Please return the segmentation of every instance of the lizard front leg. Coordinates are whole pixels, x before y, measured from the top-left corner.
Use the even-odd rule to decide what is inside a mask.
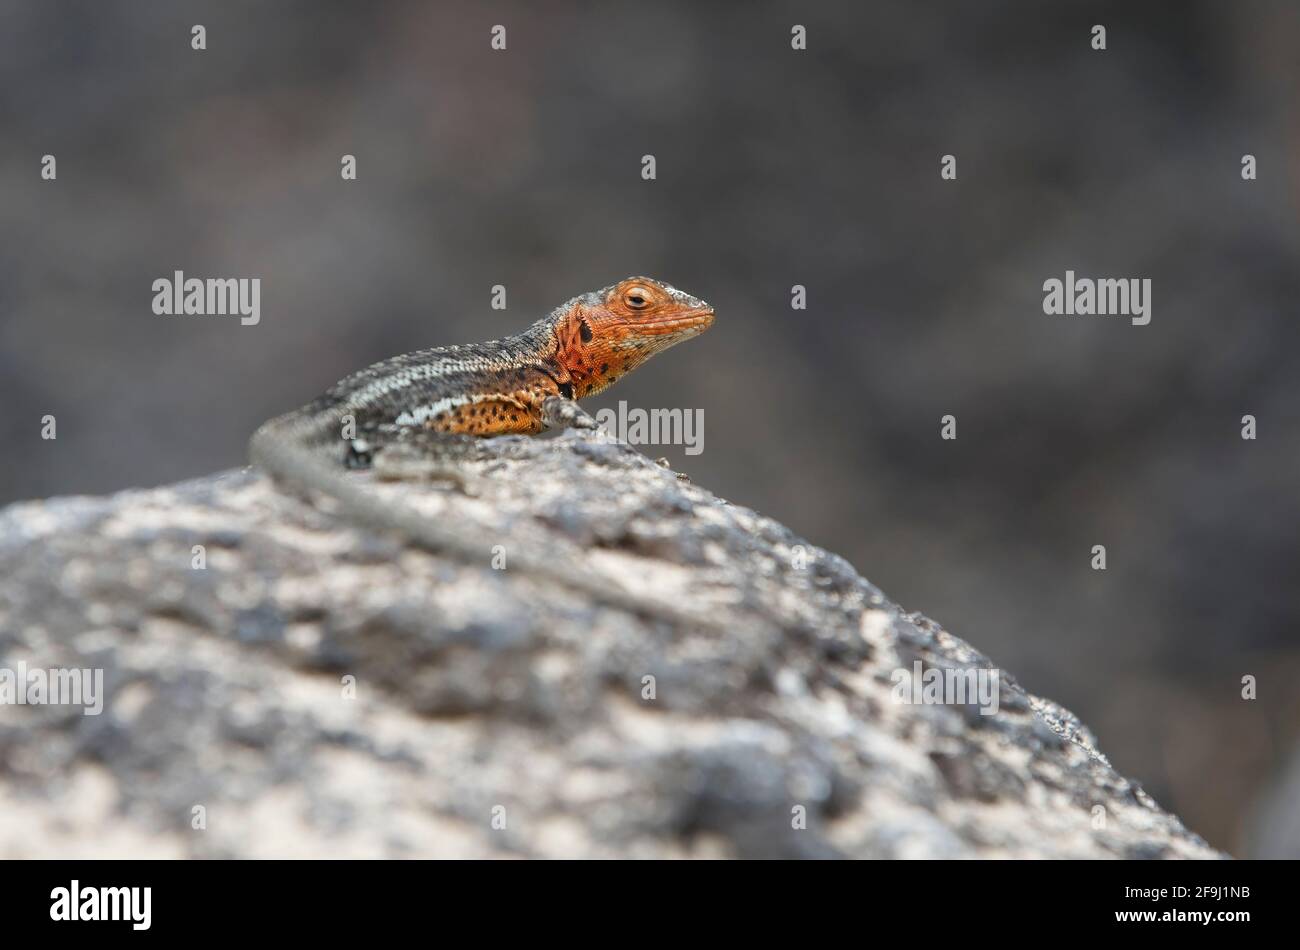
[[[595,418],[585,411],[576,401],[559,396],[551,396],[544,400],[541,407],[541,420],[544,427],[551,428],[597,430],[599,426]]]

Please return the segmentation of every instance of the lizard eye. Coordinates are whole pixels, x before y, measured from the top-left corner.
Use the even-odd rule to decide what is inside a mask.
[[[644,309],[650,302],[649,294],[644,288],[638,287],[632,287],[624,294],[624,301],[629,308],[636,310]]]
[[[590,343],[594,335],[591,327],[585,319],[580,319],[579,324],[579,329],[580,337],[583,343]]]

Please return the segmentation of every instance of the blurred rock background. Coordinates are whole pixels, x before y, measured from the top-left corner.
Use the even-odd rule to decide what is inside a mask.
[[[0,310],[0,501],[151,485],[242,463],[246,436],[264,418],[302,403],[346,372],[399,351],[510,334],[571,295],[636,272],[659,276],[712,301],[720,319],[710,334],[648,366],[595,404],[705,408],[704,454],[648,446],[718,494],[762,510],[849,559],[894,599],[956,628],[1034,691],[1065,703],[1096,731],[1115,764],[1215,845],[1236,853],[1300,856],[1296,784],[1283,781],[1300,731],[1300,349],[1297,211],[1300,8],[1290,2],[873,4],[564,4],[4,2],[0,3]],[[1153,280],[1153,322],[1043,315],[1041,283],[1065,273]],[[153,315],[151,283],[178,268],[190,276],[262,278],[262,321]],[[790,50],[791,24],[807,25],[809,51]],[[938,439],[942,414],[958,416],[958,441]],[[1259,181],[1240,180],[1242,154],[1258,156]],[[39,180],[41,155],[57,156],[58,182]],[[1259,418],[1258,441],[1239,439],[1242,414]],[[341,155],[357,155],[359,180],[340,180]],[[1109,570],[1090,570],[1091,545],[1107,545]],[[509,310],[489,309],[490,287],[508,286]],[[58,417],[58,441],[38,439],[43,414]],[[640,157],[657,156],[658,181],[640,180]],[[489,29],[507,26],[508,50],[489,50]],[[938,177],[944,153],[957,156],[958,181]],[[794,283],[808,286],[808,310],[789,308]],[[1107,26],[1108,50],[1089,48],[1092,24]],[[1242,675],[1259,678],[1259,699],[1240,699]],[[207,27],[207,51],[189,48],[193,24]]]

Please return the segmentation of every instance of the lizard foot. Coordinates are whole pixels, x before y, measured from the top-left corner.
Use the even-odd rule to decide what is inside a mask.
[[[552,395],[544,401],[541,408],[542,423],[547,427],[551,428],[597,430],[599,426],[596,419],[579,406],[575,401]]]
[[[362,439],[357,438],[346,441],[346,453],[344,461],[347,468],[352,469],[360,469],[369,468],[374,462],[374,447]]]
[[[374,457],[373,470],[376,478],[382,481],[449,481],[464,494],[471,496],[478,495],[474,480],[460,469],[440,461],[422,456],[415,452],[403,451],[397,446],[388,446]]]

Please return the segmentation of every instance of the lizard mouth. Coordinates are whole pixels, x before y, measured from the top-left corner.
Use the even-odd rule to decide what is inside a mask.
[[[713,308],[706,306],[664,319],[639,325],[638,331],[650,336],[671,335],[690,333],[692,335],[702,332],[714,323],[715,316]]]

